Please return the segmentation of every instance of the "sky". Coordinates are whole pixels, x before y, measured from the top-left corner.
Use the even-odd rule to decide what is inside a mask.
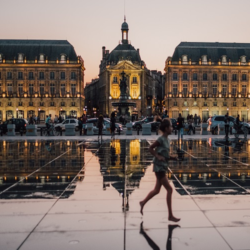
[[[126,0],[125,11],[129,28],[129,39],[134,47],[140,49],[141,58],[145,61],[148,69],[161,71],[164,73],[165,60],[173,54],[175,48],[181,41],[200,42],[239,42],[250,43],[250,34],[249,30],[250,18],[249,12],[250,6],[250,0],[135,0]],[[102,46],[111,51],[116,47],[121,39],[121,25],[124,19],[124,0],[28,0],[0,0],[0,39],[47,39],[68,40],[74,47],[78,55],[83,57],[85,65],[85,83],[99,75],[99,65],[102,54]]]

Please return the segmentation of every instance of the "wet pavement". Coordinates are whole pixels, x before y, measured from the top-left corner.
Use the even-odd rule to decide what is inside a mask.
[[[101,145],[93,141],[59,140],[55,141],[37,140],[10,140],[0,141],[0,249],[148,249],[250,249],[250,168],[249,163],[250,141],[215,139],[187,139],[179,143],[173,139],[171,146],[172,153],[178,155],[178,161],[170,163],[168,176],[174,188],[173,199],[174,214],[182,220],[178,223],[169,223],[167,218],[166,193],[164,189],[145,206],[143,218],[139,212],[139,203],[154,186],[155,178],[152,169],[152,157],[148,151],[150,140],[107,140]]]

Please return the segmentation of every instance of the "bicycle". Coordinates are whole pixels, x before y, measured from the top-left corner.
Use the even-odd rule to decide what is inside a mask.
[[[53,124],[49,126],[51,127],[47,128],[47,127],[43,129],[43,135],[46,136],[59,136],[60,134],[60,130],[62,129],[56,128],[55,127]]]

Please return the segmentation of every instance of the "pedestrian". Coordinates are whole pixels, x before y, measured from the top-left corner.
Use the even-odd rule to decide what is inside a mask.
[[[48,131],[48,135],[50,135],[50,134],[49,130],[51,125],[50,126],[51,118],[51,114],[48,115],[50,116],[46,116],[46,120],[45,121],[46,127]]]
[[[207,126],[207,131],[209,131],[210,133],[211,129],[212,122],[212,118],[210,115],[207,121],[208,127]]]
[[[34,123],[34,119],[32,115],[31,115],[29,119],[29,125],[33,125]]]
[[[62,123],[63,120],[61,114],[60,116],[59,114],[58,123]]]
[[[168,162],[171,160],[177,161],[177,157],[170,155],[170,141],[168,137],[172,132],[172,125],[170,119],[164,119],[160,126],[160,131],[162,132],[162,136],[161,136],[151,145],[149,149],[150,153],[154,156],[153,165],[154,163],[153,170],[155,172],[156,180],[155,188],[148,194],[144,200],[139,203],[141,208],[140,211],[143,216],[143,209],[146,203],[156,195],[160,192],[161,186],[164,186],[167,192],[167,196],[166,201],[167,199],[168,213],[168,220],[170,221],[177,222],[181,219],[174,217],[172,210],[172,195],[173,189],[168,180],[167,176],[168,166]]]
[[[192,115],[189,116],[188,125],[188,130],[187,134],[190,135],[191,135],[191,132],[193,132],[193,119]]]
[[[116,123],[115,112],[112,112],[111,114],[110,125],[111,133],[111,137],[112,139],[115,135]]]
[[[184,117],[183,119],[181,113],[179,113],[179,117],[177,119],[177,124],[178,136],[178,140],[180,140],[180,138],[183,139],[183,133],[184,121]]]
[[[85,124],[86,124],[87,119],[85,114],[83,114],[82,117],[82,123]]]
[[[83,127],[82,119],[80,116],[78,119],[78,125],[80,133],[80,137],[82,135],[82,131]]]
[[[58,117],[59,116],[55,115],[54,122],[55,124],[58,123]]]
[[[225,127],[225,131],[226,137],[225,135],[226,139],[227,140],[228,140],[229,128],[229,117],[227,112],[224,119]]]
[[[103,123],[104,120],[102,115],[100,115],[98,119],[97,125],[98,131],[98,143],[99,141],[99,136],[101,139],[101,144],[102,142],[102,137]]]
[[[37,116],[37,124],[40,124],[40,116]]]
[[[194,126],[197,126],[198,120],[197,114],[195,114],[194,117]]]

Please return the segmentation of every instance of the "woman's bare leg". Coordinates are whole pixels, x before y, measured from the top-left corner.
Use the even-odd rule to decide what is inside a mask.
[[[167,191],[167,199],[166,197],[168,209],[169,214],[168,219],[171,221],[178,222],[180,219],[173,216],[172,207],[172,194],[173,190],[168,180],[167,176],[165,176],[165,177],[161,179],[161,184],[164,186]]]
[[[141,210],[140,211],[143,216],[143,208],[147,202],[160,192],[161,186],[162,185],[160,181],[156,178],[156,183],[155,188],[151,191],[149,193],[144,200],[139,203],[141,207]]]

